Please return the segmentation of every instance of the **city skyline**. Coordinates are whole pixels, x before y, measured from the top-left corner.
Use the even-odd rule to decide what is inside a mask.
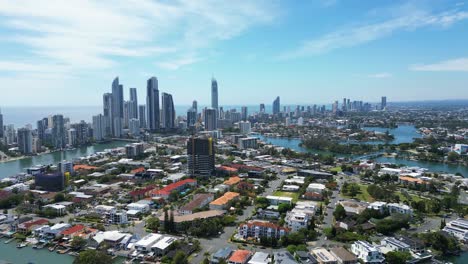
[[[157,76],[163,91],[172,94],[179,105],[188,105],[195,99],[201,105],[210,105],[209,76],[216,76],[221,92],[219,96],[220,105],[235,105],[241,101],[247,105],[271,102],[271,94],[280,96],[282,101],[292,104],[321,103],[336,101],[336,94],[348,98],[358,97],[365,101],[376,101],[385,93],[393,102],[427,100],[468,98],[467,81],[468,61],[465,49],[468,39],[468,7],[461,1],[381,1],[377,2],[329,1],[315,1],[299,5],[280,1],[247,1],[220,6],[209,2],[157,2],[141,0],[137,6],[123,2],[57,3],[53,10],[40,1],[0,4],[0,31],[5,40],[1,43],[0,81],[3,85],[0,106],[76,105],[100,105],[100,99],[89,95],[107,93],[109,77],[119,75],[126,88],[138,88],[141,101],[148,76]],[[18,90],[35,96],[17,96]],[[153,28],[155,20],[161,22],[160,26]]]

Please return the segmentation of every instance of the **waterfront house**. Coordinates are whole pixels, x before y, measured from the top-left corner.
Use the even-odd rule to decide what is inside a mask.
[[[359,258],[362,262],[367,263],[382,263],[386,260],[385,259],[381,251],[376,247],[370,244],[369,242],[365,241],[355,241],[351,246],[351,252]]]

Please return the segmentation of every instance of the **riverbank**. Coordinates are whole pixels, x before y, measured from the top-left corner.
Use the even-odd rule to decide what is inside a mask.
[[[111,142],[94,144],[94,145],[68,150],[59,151],[51,152],[41,155],[27,157],[20,159],[2,163],[0,163],[0,179],[11,176],[24,171],[25,169],[36,165],[45,164],[56,164],[64,160],[71,160],[103,151],[106,149],[111,149],[125,146],[129,142],[121,141],[113,141]]]

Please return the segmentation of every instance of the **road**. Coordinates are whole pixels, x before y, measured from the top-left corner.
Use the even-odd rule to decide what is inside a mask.
[[[234,249],[238,247],[238,245],[229,241],[231,237],[237,229],[237,225],[225,227],[224,231],[219,237],[208,239],[199,239],[202,246],[202,250],[198,254],[190,260],[190,263],[200,263],[203,261],[205,252],[208,252],[210,255],[222,248],[228,247],[228,246]],[[277,179],[269,182],[268,188],[266,188],[262,194],[262,196],[272,195],[287,177],[286,175],[278,175]],[[237,222],[240,223],[245,221],[252,216],[255,206],[246,207],[242,216],[238,216]],[[248,245],[244,247],[255,252],[258,250],[256,246]]]

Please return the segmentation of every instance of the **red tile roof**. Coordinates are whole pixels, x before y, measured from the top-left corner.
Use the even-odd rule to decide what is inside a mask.
[[[239,170],[258,171],[263,171],[264,169],[259,167],[243,165],[244,164],[232,164],[228,166]]]
[[[156,187],[154,185],[150,185],[146,187],[141,189],[137,189],[130,192],[129,191],[129,195],[133,197],[133,196],[137,196],[146,194],[146,193],[155,189]]]
[[[78,225],[73,226],[63,231],[62,232],[61,234],[65,236],[74,234],[75,233],[79,232],[85,228],[85,226],[83,225],[78,224]]]
[[[158,190],[152,191],[152,195],[154,196],[165,195],[169,195],[172,191],[184,186],[188,184],[195,183],[196,185],[197,181],[193,179],[186,179],[175,183],[173,183],[168,185],[162,189]]]
[[[145,172],[145,168],[143,167],[138,168],[134,169],[130,172],[133,174],[135,174]]]
[[[248,262],[246,261],[249,259],[252,254],[253,253],[247,250],[236,250],[229,259],[229,262],[242,263]]]
[[[20,224],[25,227],[23,228],[29,229],[33,226],[40,225],[45,225],[49,223],[49,221],[45,219],[41,219],[43,218],[32,221],[30,221]]]
[[[98,167],[82,164],[78,164],[80,165],[76,165],[72,168],[76,171],[81,170],[94,170],[98,168]]]

